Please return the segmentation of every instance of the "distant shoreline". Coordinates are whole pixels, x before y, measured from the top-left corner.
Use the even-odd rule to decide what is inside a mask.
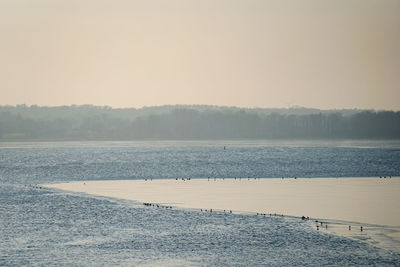
[[[264,143],[308,143],[310,144],[322,142],[323,143],[341,143],[364,142],[380,142],[384,143],[389,142],[400,142],[400,138],[388,139],[367,139],[369,138],[361,139],[337,138],[329,138],[299,139],[293,139],[289,138],[285,139],[280,138],[264,139],[237,138],[237,139],[230,138],[210,139],[163,139],[161,138],[133,139],[68,139],[3,139],[0,138],[0,143],[42,143],[51,142],[55,143],[70,142],[70,143],[77,142],[222,142],[220,143],[229,142],[241,142]]]
[[[167,139],[169,138],[152,138],[130,139],[120,139],[94,138],[90,139],[78,138],[74,139],[70,138],[36,139],[18,139],[0,138],[0,142],[8,143],[19,142],[23,143],[26,142],[92,142],[127,142],[156,141],[166,142],[170,141],[173,142],[177,141],[190,142],[197,142],[195,141],[203,142],[212,141],[210,142],[221,141],[227,141],[238,142],[242,141],[267,142],[347,142],[366,142],[370,141],[375,142],[386,142],[396,141],[400,142],[400,138],[392,138],[388,139],[376,138],[314,138],[295,138],[297,139],[289,138],[284,139],[280,138],[261,139],[251,138],[236,138],[238,139],[230,138],[218,138],[212,139],[208,138],[202,139],[196,139],[186,138],[188,139],[179,138],[175,139],[173,138]]]
[[[160,106],[137,109],[115,109],[88,105],[78,106],[48,107],[17,105],[19,106],[0,106],[0,140],[211,140],[221,140],[225,139],[242,140],[257,140],[261,139],[274,140],[279,139],[290,140],[294,139],[307,140],[321,139],[328,140],[342,140],[346,139],[361,140],[393,140],[400,139],[400,111],[384,111],[351,109],[333,110],[325,110],[301,108],[277,109],[227,107],[192,105]]]

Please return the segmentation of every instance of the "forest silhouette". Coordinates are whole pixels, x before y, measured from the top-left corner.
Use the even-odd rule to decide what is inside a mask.
[[[117,109],[105,106],[92,106],[92,105],[49,107],[18,105],[16,106],[0,106],[0,140],[5,141],[33,140],[189,140],[238,139],[400,139],[400,112],[349,109],[339,110],[323,110],[303,108],[273,109],[226,107],[194,105],[185,105],[146,107],[140,109],[130,108]]]

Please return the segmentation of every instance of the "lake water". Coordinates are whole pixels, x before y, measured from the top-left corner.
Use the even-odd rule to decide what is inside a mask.
[[[243,214],[203,213],[188,209],[151,209],[137,202],[40,188],[40,184],[74,181],[204,177],[357,177],[400,176],[400,142],[246,142],[234,141],[188,142],[78,142],[32,143],[0,143],[0,265],[83,265],[204,266],[319,265],[382,265],[395,266],[400,264],[400,253],[390,249],[383,249],[364,242],[314,230],[308,222],[286,217],[265,218]]]

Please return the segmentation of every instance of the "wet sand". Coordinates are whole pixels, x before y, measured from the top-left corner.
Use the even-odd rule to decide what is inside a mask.
[[[328,230],[323,226],[319,227],[320,231],[329,231],[333,233],[348,236],[362,240],[367,239],[372,243],[376,242],[385,248],[399,247],[395,250],[400,250],[400,178],[287,178],[261,179],[235,178],[215,179],[209,179],[174,180],[150,180],[84,181],[44,185],[47,187],[102,196],[131,200],[147,203],[154,203],[176,207],[208,210],[256,213],[281,214],[291,216],[308,216],[314,220],[329,222]],[[352,225],[352,230],[348,231],[348,225]],[[364,232],[360,231],[360,226],[364,226]]]

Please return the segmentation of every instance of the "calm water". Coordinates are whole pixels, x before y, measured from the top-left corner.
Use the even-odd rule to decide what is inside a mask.
[[[400,254],[393,251],[380,249],[358,241],[314,231],[309,224],[295,219],[274,217],[270,218],[232,214],[210,214],[187,210],[169,210],[145,207],[140,203],[60,192],[34,187],[39,184],[66,181],[89,180],[193,177],[339,177],[400,176],[400,143],[375,142],[341,143],[308,142],[276,143],[250,142],[179,142],[131,143],[91,142],[85,143],[6,143],[0,144],[0,265],[140,265],[205,266],[224,265],[228,266],[293,265],[400,265]]]

